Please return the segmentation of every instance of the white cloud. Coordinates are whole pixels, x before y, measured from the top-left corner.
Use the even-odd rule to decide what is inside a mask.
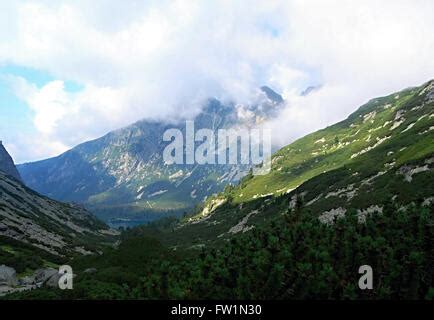
[[[34,153],[31,146],[23,142],[20,147],[26,155],[20,159],[44,157],[142,118],[166,118],[187,116],[196,113],[203,99],[212,96],[244,103],[251,101],[258,86],[268,84],[282,93],[289,102],[282,118],[273,125],[279,130],[278,140],[283,143],[341,119],[370,98],[424,82],[434,76],[434,3],[428,0],[342,1],[203,1],[97,1],[40,1],[8,2],[0,12],[0,63],[12,63],[47,71],[58,79],[39,88],[21,79],[14,89],[34,112],[34,123],[39,133],[43,152]],[[64,80],[71,80],[83,85],[83,91],[71,93],[64,89]],[[303,88],[321,83],[321,89],[306,97],[298,96]]]
[[[60,120],[66,115],[71,112],[74,112],[74,107],[68,94],[64,91],[64,86],[63,82],[58,80],[50,82],[39,90],[33,85],[29,83],[23,78],[16,77],[13,82],[13,87],[17,95],[27,103],[27,105],[35,112],[34,124],[37,130],[42,133],[47,135],[55,132],[57,126]]]

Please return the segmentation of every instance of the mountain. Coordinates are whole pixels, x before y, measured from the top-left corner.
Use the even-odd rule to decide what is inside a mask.
[[[235,235],[246,232],[300,206],[308,210],[323,223],[332,225],[338,219],[348,215],[355,215],[361,223],[369,216],[380,216],[387,206],[397,206],[396,210],[405,211],[415,203],[432,211],[434,199],[433,173],[434,151],[434,80],[421,86],[407,89],[384,97],[374,99],[365,104],[343,121],[308,135],[281,149],[273,155],[271,172],[267,175],[257,176],[248,175],[242,179],[238,185],[206,200],[202,206],[175,228],[175,233],[165,233],[160,239],[169,245],[178,246],[201,246],[229,239]]]
[[[303,96],[307,96],[312,93],[316,91],[321,88],[321,85],[317,85],[319,86],[309,86],[304,90],[302,91],[300,95]]]
[[[369,186],[377,181],[394,179],[401,176],[408,185],[414,185],[413,176],[430,174],[431,157],[434,150],[433,139],[433,120],[434,80],[420,87],[407,89],[388,96],[371,100],[343,121],[302,138],[273,154],[271,174],[258,176],[236,189],[233,194],[235,203],[244,202],[267,194],[278,195],[289,193],[296,188],[299,194],[302,184],[315,177],[323,179],[341,173],[346,179],[336,179],[333,184],[328,183],[325,190],[317,189],[305,194],[305,200],[310,201],[313,195],[320,197],[311,204],[328,199],[346,199],[350,203],[363,196],[364,192],[370,190]],[[404,186],[400,183],[396,188],[396,202],[405,199],[405,193],[399,192]],[[432,190],[426,186],[420,192],[426,191],[427,195]],[[339,195],[329,194],[340,189]],[[367,203],[372,202],[366,199]]]
[[[163,152],[168,143],[163,141],[163,134],[167,129],[178,128],[185,137],[185,122],[170,123],[144,120],[122,129],[109,133],[101,138],[84,143],[57,157],[37,162],[20,165],[18,169],[27,186],[52,198],[63,201],[72,201],[82,203],[106,221],[124,222],[153,220],[165,215],[180,214],[190,210],[209,196],[223,190],[224,186],[238,182],[248,171],[249,165],[225,165],[165,164],[162,158]],[[193,119],[195,129],[210,128],[214,131],[224,128],[241,128],[254,126],[277,113],[278,107],[283,101],[282,97],[268,87],[263,87],[258,93],[257,103],[250,106],[229,104],[225,105],[215,99],[210,99],[199,114]]]
[[[211,197],[191,214],[180,221],[166,219],[149,225],[134,228],[123,233],[122,242],[117,249],[92,259],[85,257],[71,262],[77,276],[72,293],[56,292],[59,297],[73,299],[240,299],[248,300],[277,299],[335,299],[350,300],[389,299],[418,300],[434,298],[434,188],[433,183],[434,144],[434,80],[423,85],[370,101],[343,121],[302,138],[274,154],[271,174],[263,176],[246,175],[237,186],[227,188],[217,196]],[[369,290],[360,290],[360,266],[372,267],[373,287]],[[27,293],[24,298],[53,298],[52,290],[43,289]],[[91,274],[86,272],[90,267],[97,271]]]
[[[34,249],[38,248],[52,255],[59,256],[69,255],[73,253],[85,254],[95,252],[95,244],[104,242],[111,232],[106,225],[98,220],[83,208],[77,205],[57,202],[39,194],[28,188],[15,178],[17,173],[12,159],[3,146],[1,150],[2,168],[8,168],[6,172],[0,171],[0,245],[4,242],[18,244],[30,244]]]
[[[284,99],[283,98],[280,94],[278,94],[273,90],[267,86],[262,86],[261,89],[271,101],[278,104],[283,103]]]
[[[58,202],[42,196],[28,188],[18,181],[0,171],[0,244],[5,237],[29,244],[55,255],[61,256],[73,253],[88,253],[95,252],[94,244],[105,240],[106,235],[110,233],[106,225],[95,218],[83,208],[77,205]]]
[[[104,247],[112,245],[117,238],[117,233],[98,220],[82,207],[74,204],[63,203],[50,199],[35,192],[24,185],[20,180],[12,159],[3,146],[0,150],[1,154],[0,189],[0,297],[6,294],[35,288],[50,283],[51,286],[56,287],[60,276],[56,268],[70,259],[84,255],[92,255],[99,254]]]
[[[14,164],[13,160],[5,148],[2,143],[2,141],[0,141],[0,171],[9,175],[20,181],[21,181],[21,178],[19,173]]]

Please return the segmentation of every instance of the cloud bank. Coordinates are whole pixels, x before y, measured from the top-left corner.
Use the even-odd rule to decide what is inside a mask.
[[[266,84],[282,94],[287,101],[287,105],[279,120],[273,123],[275,142],[286,144],[298,137],[342,119],[370,98],[424,82],[434,77],[434,2],[427,0],[341,1],[110,1],[10,1],[0,9],[0,65],[12,64],[29,67],[49,73],[55,79],[39,87],[24,77],[5,75],[12,90],[31,109],[36,136],[30,137],[16,134],[13,141],[6,141],[18,162],[53,156],[79,143],[144,118],[169,119],[188,117],[199,111],[203,99],[210,97],[242,103],[251,102],[259,86]],[[312,85],[321,87],[305,97],[300,95],[302,91]],[[66,80],[81,85],[79,90],[67,90]]]

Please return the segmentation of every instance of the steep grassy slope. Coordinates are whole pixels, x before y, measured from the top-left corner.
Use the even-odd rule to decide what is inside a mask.
[[[245,202],[265,194],[281,194],[297,187],[307,180],[320,174],[358,162],[360,167],[367,173],[374,170],[373,166],[380,171],[389,168],[398,167],[407,161],[422,157],[433,151],[432,139],[434,133],[432,129],[434,116],[432,98],[434,82],[430,82],[421,87],[409,89],[381,98],[373,99],[350,116],[346,120],[311,134],[278,151],[273,157],[272,173],[256,177],[233,192],[235,203]],[[384,167],[385,163],[389,163],[388,168]]]
[[[247,231],[295,207],[297,202],[301,203],[323,222],[329,224],[353,210],[361,222],[369,215],[381,214],[385,203],[392,201],[403,211],[411,202],[417,202],[431,208],[434,194],[433,176],[434,144],[434,80],[417,88],[412,88],[385,97],[372,100],[340,123],[311,134],[282,149],[273,155],[272,173],[264,176],[246,176],[236,188],[227,188],[225,192],[205,202],[202,208],[175,227],[175,232],[160,238],[166,243],[177,246],[200,246],[214,243],[216,239],[221,240],[230,238],[235,234]]]

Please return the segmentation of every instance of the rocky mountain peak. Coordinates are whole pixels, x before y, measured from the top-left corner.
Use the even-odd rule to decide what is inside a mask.
[[[20,181],[21,181],[21,177],[16,168],[12,158],[7,151],[3,145],[2,141],[0,139],[0,170],[9,175]]]
[[[261,91],[265,93],[268,98],[269,99],[275,103],[278,104],[282,103],[284,100],[282,96],[274,91],[274,90],[267,86],[263,86],[259,89],[261,89]]]
[[[46,196],[62,201],[72,201],[82,203],[100,217],[110,222],[119,219],[156,219],[168,215],[180,215],[211,195],[222,191],[227,184],[237,183],[242,176],[248,173],[248,165],[225,165],[219,166],[209,165],[193,166],[188,164],[166,165],[161,157],[168,142],[163,141],[164,132],[171,127],[185,132],[186,128],[185,122],[166,123],[162,121],[153,121],[143,120],[124,128],[110,133],[98,139],[81,144],[58,157],[18,166],[19,171],[27,186]],[[257,100],[244,105],[228,101],[222,102],[215,98],[211,98],[204,102],[201,111],[193,118],[195,131],[206,127],[216,132],[220,129],[237,128],[251,128],[277,115],[283,100],[281,96],[268,87],[257,91]],[[119,215],[121,205],[124,212]]]

